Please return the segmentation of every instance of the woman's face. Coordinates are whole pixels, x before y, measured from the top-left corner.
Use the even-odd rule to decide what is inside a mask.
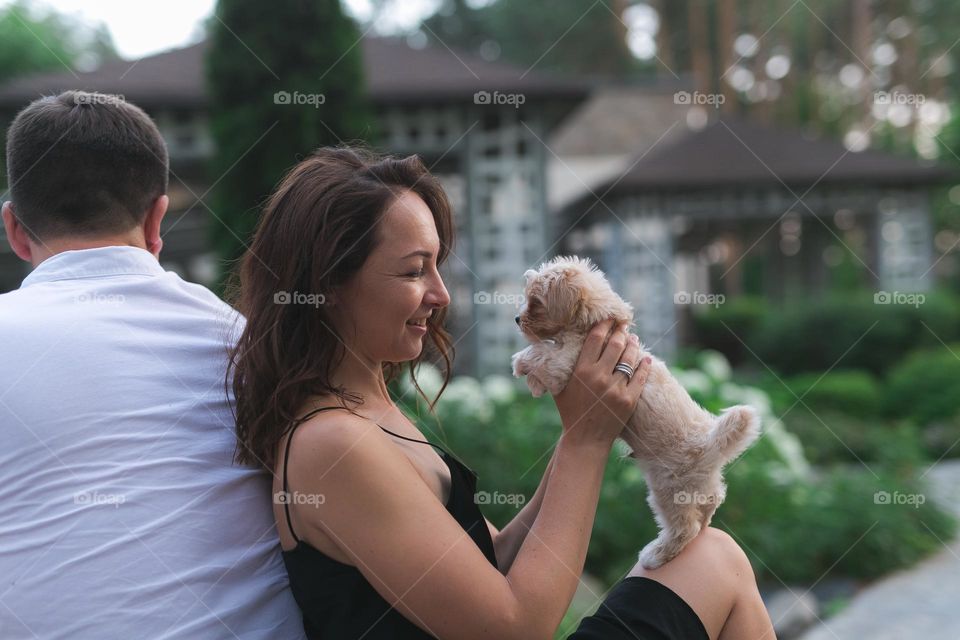
[[[450,298],[439,274],[436,262],[440,244],[432,213],[424,201],[414,192],[404,191],[391,205],[384,214],[379,228],[377,245],[362,267],[345,286],[339,288],[335,295],[334,324],[355,357],[374,362],[400,362],[415,359],[421,352],[426,334],[425,319],[435,311],[449,304]]]

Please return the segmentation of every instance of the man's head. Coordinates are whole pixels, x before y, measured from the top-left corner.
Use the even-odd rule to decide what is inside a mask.
[[[124,101],[122,97],[76,91],[67,91],[58,95],[41,98],[33,102],[18,114],[8,131],[6,155],[10,201],[4,203],[2,212],[9,243],[17,255],[35,265],[51,255],[67,250],[114,245],[139,246],[158,256],[162,245],[158,229],[167,206],[168,158],[165,144],[155,124],[140,108]]]

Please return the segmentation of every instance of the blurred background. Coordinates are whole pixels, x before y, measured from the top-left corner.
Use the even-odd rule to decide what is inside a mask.
[[[442,272],[453,299],[449,327],[456,341],[456,376],[432,416],[406,383],[395,385],[396,396],[434,440],[446,444],[479,472],[484,511],[500,527],[533,495],[560,430],[553,402],[533,399],[509,374],[509,356],[525,345],[512,320],[522,302],[522,272],[553,256],[569,252],[593,258],[636,309],[636,330],[650,350],[667,361],[693,396],[713,412],[743,401],[763,410],[765,432],[759,443],[727,470],[730,491],[713,524],[730,532],[750,556],[781,639],[960,637],[960,543],[954,538],[960,507],[960,116],[959,108],[960,5],[946,0],[658,0],[315,0],[309,1],[199,0],[152,3],[17,0],[0,3],[0,117],[4,130],[18,110],[39,96],[75,88],[115,94],[144,108],[156,121],[169,147],[171,208],[163,224],[163,266],[221,292],[225,275],[246,246],[262,203],[284,172],[316,146],[360,142],[389,153],[420,155],[445,185],[454,207],[459,238]],[[563,638],[633,564],[637,551],[656,534],[640,470],[616,458],[609,467],[582,587],[557,638]],[[0,241],[0,292],[17,288],[29,269]],[[439,390],[439,372],[427,363],[419,371],[425,391]]]

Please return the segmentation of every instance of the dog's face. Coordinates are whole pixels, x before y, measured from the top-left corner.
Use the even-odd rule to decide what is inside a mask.
[[[544,264],[537,270],[528,270],[525,274],[525,304],[517,318],[518,327],[531,342],[553,339],[562,332],[586,333],[596,323],[609,317],[626,322],[632,322],[632,308],[613,291],[603,274],[588,260],[575,257],[558,257]]]

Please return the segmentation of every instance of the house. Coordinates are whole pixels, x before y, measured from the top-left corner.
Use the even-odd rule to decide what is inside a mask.
[[[874,289],[881,301],[902,293],[925,291],[932,285],[932,233],[929,196],[930,187],[960,178],[955,171],[926,162],[872,150],[854,152],[834,141],[737,119],[719,118],[709,121],[701,107],[682,106],[668,138],[652,143],[648,135],[624,169],[620,168],[565,204],[556,217],[560,227],[571,229],[564,239],[564,250],[593,257],[618,289],[635,307],[639,334],[658,352],[669,358],[686,339],[689,315],[694,309],[721,304],[727,297],[750,293],[781,301],[812,298],[829,289],[831,270],[847,260],[866,276],[863,286]],[[576,112],[564,126],[575,127]]]

